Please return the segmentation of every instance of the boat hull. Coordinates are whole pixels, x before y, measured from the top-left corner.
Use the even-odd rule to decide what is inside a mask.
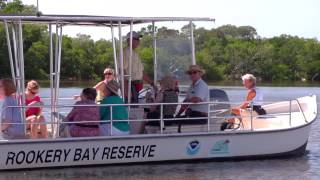
[[[259,158],[283,157],[295,155],[302,155],[305,151],[309,135],[311,122],[306,125],[285,130],[236,132],[198,133],[163,135],[155,135],[116,137],[80,138],[68,139],[60,139],[41,141],[42,140],[8,142],[0,145],[0,170],[11,169],[39,168],[50,167],[77,166],[92,165],[118,164],[135,163],[160,162],[165,161],[198,160],[202,159],[209,160],[231,160]]]

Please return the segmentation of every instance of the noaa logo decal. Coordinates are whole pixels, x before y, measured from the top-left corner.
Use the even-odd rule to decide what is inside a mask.
[[[197,140],[192,140],[194,141],[189,142],[186,148],[186,153],[191,156],[194,155],[195,155],[199,152],[200,148],[200,142]]]
[[[218,140],[220,141],[216,141],[211,149],[210,153],[213,154],[225,154],[229,153],[229,145],[230,141],[228,140]]]

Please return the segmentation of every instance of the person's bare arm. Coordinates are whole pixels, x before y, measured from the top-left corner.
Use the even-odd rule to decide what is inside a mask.
[[[101,90],[102,86],[103,88],[104,81],[101,81],[94,86],[92,87],[95,88],[97,90]]]
[[[255,90],[250,90],[247,96],[246,101],[239,106],[239,108],[243,109],[247,108],[249,104],[253,99],[256,95],[256,94]]]

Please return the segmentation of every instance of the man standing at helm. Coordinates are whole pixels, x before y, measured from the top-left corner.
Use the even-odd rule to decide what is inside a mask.
[[[143,81],[145,81],[151,85],[153,86],[153,82],[150,79],[144,72],[144,68],[141,60],[137,51],[138,46],[139,47],[141,35],[134,31],[132,31],[132,53],[131,74],[131,103],[138,103],[138,96],[143,87]],[[125,79],[125,87],[124,91],[126,99],[128,99],[128,93],[129,77],[130,73],[129,69],[130,55],[130,32],[126,35],[127,41],[127,47],[124,49],[123,54],[123,64]]]

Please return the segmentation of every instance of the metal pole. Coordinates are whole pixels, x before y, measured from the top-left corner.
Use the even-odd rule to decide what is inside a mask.
[[[160,131],[162,135],[163,133],[163,104],[161,104],[160,109]]]
[[[57,98],[57,101],[59,97],[59,91],[60,79],[61,63],[61,57],[62,41],[62,36],[63,38],[62,31],[62,26],[60,26],[59,42],[58,49],[58,54],[57,61],[58,59],[57,66],[57,72],[56,76],[57,82],[56,86],[57,90],[56,94]],[[56,102],[59,103],[58,101]]]
[[[115,72],[117,79],[118,83],[119,81],[119,76],[118,78],[119,73],[118,64],[117,57],[116,46],[114,34],[114,28],[112,22],[111,24],[111,30],[112,42],[113,50],[114,64]]]
[[[122,92],[121,90],[123,100],[125,100],[124,87],[124,76],[123,61],[123,50],[122,37],[121,22],[121,21],[118,22],[119,34],[119,50],[120,54],[119,52],[120,58],[120,68],[121,78],[121,82]]]
[[[289,125],[291,128],[291,120],[292,116],[291,118],[292,106],[292,102],[290,99],[289,104]]]
[[[52,25],[50,22],[49,26],[49,30],[50,44],[50,74],[49,73],[50,78],[50,82],[51,98],[51,115],[50,113],[51,121],[51,128],[53,131],[54,127],[53,123],[54,121],[54,116],[52,114],[54,111],[54,106],[53,108],[54,102],[54,97],[53,82],[54,78],[53,75],[54,77],[53,70],[53,40],[52,29]]]
[[[190,22],[190,31],[191,43],[192,57],[192,64],[195,65],[196,64],[195,51],[194,37],[193,30],[193,24],[191,20]]]
[[[133,48],[132,50],[133,46],[132,44],[133,38],[133,31],[132,33],[133,27],[133,21],[131,21],[130,26],[130,38],[129,49],[130,47],[129,54],[129,70],[128,75],[129,73],[128,86],[128,103],[131,103],[131,91],[132,75],[132,62]],[[129,107],[129,112],[130,110],[130,105]]]
[[[208,115],[208,117],[207,128],[208,133],[210,130],[210,104],[208,104],[208,113],[207,111]]]
[[[156,86],[157,80],[157,49],[156,34],[156,30],[155,23],[154,21],[152,22],[153,30],[152,28],[153,34],[153,46],[154,62],[153,60],[154,64],[154,83]]]
[[[110,109],[110,134],[112,137],[113,133],[113,115],[112,114],[113,110],[113,106],[111,104]]]
[[[16,31],[14,26],[15,26],[14,22],[12,22],[12,37],[13,41],[14,57],[14,63],[16,71],[16,75],[15,79],[13,79],[16,83],[17,91],[20,92],[20,81],[18,80],[20,77],[19,67],[18,56],[18,49],[17,44]]]
[[[250,111],[251,125],[251,131],[253,131],[253,104],[251,101],[250,107]]]
[[[24,64],[24,60],[23,43],[22,25],[22,23],[20,19],[19,22],[19,29],[18,27],[19,34],[19,39],[18,37],[19,43],[19,55],[20,63],[21,83],[21,95],[22,99],[21,105],[24,105],[25,103],[25,81]],[[21,112],[23,119],[24,127],[25,135],[26,133],[26,123],[25,108],[22,108],[22,112]]]
[[[6,34],[7,45],[8,49],[8,53],[10,62],[10,66],[11,70],[12,79],[14,82],[16,86],[15,75],[14,63],[13,61],[12,50],[10,38],[10,34],[9,33],[7,21],[4,21],[5,28]]]
[[[59,26],[58,22],[56,22],[56,27],[55,44],[55,54],[54,59],[55,57],[54,64],[54,85],[53,83],[54,90],[54,103],[55,113],[56,111],[57,99],[57,95],[56,91],[57,91],[56,87],[57,83],[57,77],[58,61],[58,50],[59,42],[59,38],[58,33],[59,35],[58,27],[59,29],[58,25]]]
[[[58,55],[57,60],[58,60],[57,64],[56,81],[56,92],[57,102],[57,106],[59,103],[59,93],[60,77],[61,61],[61,55],[62,39],[62,26],[60,26],[59,42],[58,45]],[[58,113],[57,130],[56,135],[60,136],[59,135],[59,130],[60,124],[59,117],[59,113]]]

